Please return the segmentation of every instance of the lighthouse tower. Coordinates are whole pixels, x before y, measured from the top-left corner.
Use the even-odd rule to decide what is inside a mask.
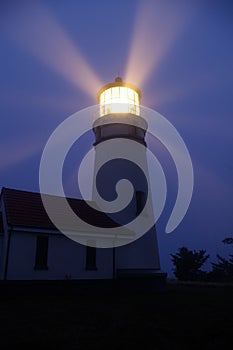
[[[133,220],[142,212],[150,190],[150,186],[145,179],[149,177],[146,152],[147,152],[145,139],[147,127],[147,123],[145,119],[140,116],[140,109],[141,91],[136,87],[130,84],[123,82],[121,78],[117,77],[115,81],[102,87],[97,95],[99,106],[99,115],[93,125],[93,130],[95,137],[95,158],[94,175],[97,180],[97,186],[93,186],[93,200],[94,202],[99,194],[106,200],[113,201],[117,195],[115,188],[117,181],[121,179],[129,180],[133,186],[133,193],[132,200],[127,205],[125,209],[117,213],[113,212],[110,216],[114,221],[120,225],[124,225]],[[160,274],[160,263],[155,224],[147,232],[137,239],[127,244],[123,244],[113,249],[114,259],[114,267],[116,276],[122,274],[131,275],[142,274],[146,275],[151,274]],[[136,155],[143,167],[143,172],[135,165],[133,161],[118,157],[108,162],[101,170],[98,164],[102,161],[106,152],[110,154],[115,152],[119,144],[119,139],[127,146],[135,148]],[[152,205],[149,205],[149,212],[144,213],[144,220],[154,215]],[[136,147],[139,144],[144,147]]]

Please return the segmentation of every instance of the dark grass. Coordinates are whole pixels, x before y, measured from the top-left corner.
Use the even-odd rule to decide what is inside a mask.
[[[20,347],[34,349],[127,349],[135,348],[146,349],[223,349],[233,349],[233,289],[225,287],[211,287],[168,285],[166,292],[158,293],[149,291],[139,292],[135,289],[127,292],[110,289],[96,291],[92,286],[80,291],[68,285],[46,289],[46,285],[40,288],[17,289],[14,285],[10,289],[1,293],[0,304],[0,348],[4,349]]]

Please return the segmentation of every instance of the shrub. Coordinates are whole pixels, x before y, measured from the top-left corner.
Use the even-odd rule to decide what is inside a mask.
[[[195,251],[190,250],[185,247],[181,247],[176,254],[171,254],[173,264],[175,265],[174,274],[179,280],[186,281],[191,280],[189,281],[204,280],[205,278],[205,272],[201,270],[200,269],[209,257],[209,255],[206,255],[206,251],[204,250]]]

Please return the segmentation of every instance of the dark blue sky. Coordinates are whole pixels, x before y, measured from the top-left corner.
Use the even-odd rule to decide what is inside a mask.
[[[188,212],[180,226],[168,236],[163,232],[175,199],[175,172],[170,170],[168,156],[160,160],[168,171],[168,201],[158,224],[158,234],[162,267],[166,270],[171,271],[170,255],[183,245],[193,249],[207,249],[213,261],[217,252],[226,254],[230,251],[220,242],[224,237],[233,235],[232,205],[233,191],[232,183],[233,173],[232,151],[233,109],[233,7],[230,1],[141,1],[127,0],[109,1],[105,0],[65,1],[8,1],[0,3],[0,38],[1,42],[0,59],[0,104],[1,126],[0,153],[0,186],[38,191],[38,173],[41,154],[47,139],[59,123],[78,110],[96,103],[95,96],[101,85],[110,82],[119,74],[143,90],[142,104],[151,107],[163,115],[177,128],[188,148],[193,162],[195,179],[193,198]]]

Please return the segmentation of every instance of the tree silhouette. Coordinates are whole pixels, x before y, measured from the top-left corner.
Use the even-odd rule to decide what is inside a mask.
[[[195,251],[190,250],[185,247],[181,247],[176,254],[171,254],[173,264],[175,265],[174,274],[179,280],[187,281],[188,280],[192,281],[202,279],[203,274],[206,274],[201,270],[200,269],[209,257],[209,255],[206,255],[206,251],[204,250]]]
[[[211,274],[212,279],[214,279],[220,281],[233,281],[233,254],[230,254],[229,259],[224,258],[217,254],[217,258],[218,262],[216,263],[212,263],[212,270],[210,276]],[[228,237],[222,240],[223,244],[233,245],[233,239],[232,237]]]
[[[233,246],[233,238],[232,237],[228,237],[224,239],[221,241],[225,244],[232,244]]]

